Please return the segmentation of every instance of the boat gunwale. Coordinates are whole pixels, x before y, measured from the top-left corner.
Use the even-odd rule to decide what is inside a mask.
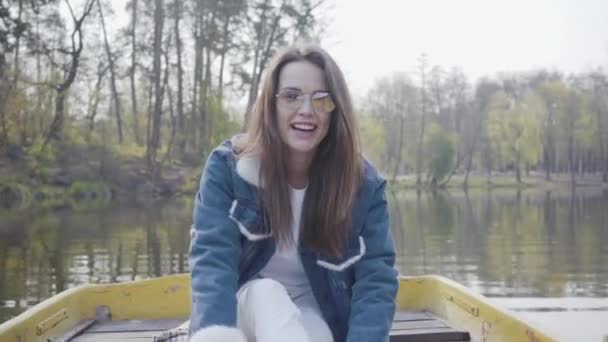
[[[555,338],[540,330],[510,311],[492,303],[489,299],[450,279],[439,275],[406,276],[400,275],[399,279],[400,289],[396,301],[397,307],[412,308],[429,311],[456,328],[470,331],[473,340],[494,340],[493,337],[505,335],[523,337],[530,341],[558,341]],[[175,274],[162,277],[120,283],[102,284],[84,284],[64,291],[33,306],[12,319],[0,324],[0,340],[8,337],[7,341],[20,341],[16,338],[21,337],[24,342],[32,339],[45,338],[66,332],[83,319],[93,319],[96,305],[93,299],[108,296],[131,296],[131,292],[139,290],[170,296],[175,293],[182,302],[171,302],[166,305],[178,306],[185,300],[190,301],[190,274]],[[51,327],[46,333],[36,334],[36,327],[64,307],[70,311],[70,317],[61,322],[62,327]],[[163,317],[187,318],[188,309],[180,308],[183,314]],[[119,314],[114,318],[121,319],[139,319]],[[417,294],[408,291],[425,292],[418,298],[409,298]],[[157,301],[156,306],[162,305],[163,300]],[[450,301],[449,296],[460,299]],[[486,328],[484,321],[491,325]],[[89,296],[95,293],[102,296]],[[170,312],[177,313],[176,309]],[[516,329],[518,334],[513,335]],[[179,286],[179,291],[174,289]]]

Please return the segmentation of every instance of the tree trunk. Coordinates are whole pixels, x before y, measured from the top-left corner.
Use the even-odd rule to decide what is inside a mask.
[[[227,16],[226,20],[225,20],[223,28],[222,41],[223,46],[222,47],[220,59],[220,66],[218,78],[218,86],[219,94],[220,108],[223,108],[223,77],[225,62],[225,57],[228,50],[228,43],[229,25],[231,16]]]
[[[253,108],[254,102],[257,95],[257,80],[255,80],[255,76],[257,73],[257,69],[259,61],[259,51],[256,49],[254,57],[254,61],[253,66],[251,83],[248,97],[248,101],[245,113],[244,123],[242,131],[244,132],[247,128],[249,124],[250,117],[250,113]]]
[[[173,95],[170,88],[169,83],[169,72],[170,68],[169,63],[169,54],[168,54],[170,43],[167,43],[166,49],[163,54],[164,55],[165,65],[163,84],[162,88],[162,92],[167,94],[169,105],[170,122],[171,128],[170,136],[165,154],[160,163],[161,168],[171,156],[173,148],[174,141],[176,129],[176,119],[174,110]]]
[[[156,168],[156,160],[158,149],[160,145],[160,131],[163,95],[162,90],[162,68],[161,63],[164,16],[164,0],[155,0],[154,19],[154,32],[153,55],[153,72],[154,102],[152,114],[152,124],[150,141],[147,156],[148,166],[152,173],[156,175],[158,171]]]
[[[521,171],[521,167],[520,163],[521,161],[521,157],[520,153],[517,153],[516,157],[515,164],[516,180],[518,184],[521,184],[522,182]]]
[[[123,143],[122,121],[121,114],[121,100],[118,93],[117,89],[116,80],[116,75],[114,65],[114,59],[110,47],[108,40],[103,12],[101,5],[100,0],[97,1],[104,40],[104,45],[105,49],[108,59],[108,63],[110,74],[110,83],[114,106],[114,113],[116,117],[117,127],[118,140],[119,144]]]
[[[5,112],[5,108],[6,99],[8,95],[8,88],[2,83],[0,83],[0,126],[1,130],[0,133],[0,147],[8,145],[8,132],[6,119]],[[5,67],[5,63],[4,56],[0,53],[0,81],[4,78]]]
[[[608,153],[605,152],[603,156],[603,165],[602,180],[604,183],[608,183]]]
[[[97,74],[97,78],[94,90],[93,101],[88,112],[89,122],[89,127],[87,135],[87,141],[90,142],[91,140],[91,136],[94,130],[94,124],[98,109],[99,101],[100,103],[100,98],[99,94],[101,90],[101,87],[106,70],[107,72],[108,67],[103,68],[102,69],[100,65],[100,69]]]
[[[146,151],[150,150],[151,135],[152,128],[153,104],[153,100],[154,82],[153,77],[150,77],[147,91],[148,95],[147,100],[148,98],[146,112],[147,113],[146,120]]]
[[[252,92],[250,94],[250,105],[253,105],[257,96],[258,91],[262,73],[263,72],[268,60],[271,56],[270,55],[273,44],[278,37],[276,37],[280,19],[283,13],[283,5],[281,5],[279,12],[274,16],[271,27],[268,37],[263,37],[266,42],[262,47],[263,49],[259,57],[259,63],[257,63],[257,69],[254,69],[253,79],[254,83],[251,88]],[[283,0],[283,4],[285,3]]]
[[[197,122],[199,125],[193,125],[192,132],[192,146],[195,148],[200,145],[199,138],[204,127],[204,124],[200,118],[200,90],[202,82],[203,58],[203,39],[204,25],[203,16],[204,12],[200,1],[198,1],[195,21],[194,38],[195,43],[194,52],[194,65],[192,95],[192,107],[191,111],[192,119],[192,123]]]
[[[130,34],[131,42],[131,65],[129,71],[131,98],[131,107],[133,118],[133,130],[135,142],[138,146],[142,146],[142,139],[140,135],[140,129],[138,105],[136,87],[136,81],[135,79],[137,63],[136,29],[137,25],[137,8],[138,0],[132,0],[132,29]]]
[[[64,119],[64,106],[67,89],[65,90],[58,90],[57,95],[55,101],[55,114],[45,141],[43,145],[43,150],[48,143],[52,140],[60,140],[62,136],[63,123]]]
[[[40,115],[42,111],[42,104],[43,100],[42,95],[42,87],[37,85],[36,90],[36,109],[35,113],[39,118],[37,125],[38,125],[37,130],[39,132],[43,132],[44,128],[43,115]],[[40,52],[36,51],[35,53],[36,61],[36,80],[37,84],[41,84],[41,56]],[[36,22],[36,35],[39,36],[40,21],[37,12],[35,18]]]
[[[553,163],[553,151],[554,147],[553,134],[553,124],[552,126],[553,118],[553,109],[549,106],[547,121],[547,123],[545,127],[546,131],[545,145],[543,151],[544,162],[545,172],[545,181],[551,181],[551,171]]]
[[[599,87],[596,85],[594,89],[596,100],[596,116],[598,128],[598,132],[597,137],[598,137],[599,153],[600,168],[602,173],[602,182],[607,183],[608,181],[608,159],[606,143],[604,140],[605,127],[606,123],[604,120],[608,115],[608,109],[606,104],[606,100],[603,95],[608,95],[605,91],[600,91],[604,89],[608,90],[608,85],[606,85],[602,88],[598,89]]]
[[[179,132],[177,146],[178,153],[181,158],[183,158],[185,151],[186,138],[185,123],[183,100],[183,75],[184,73],[182,61],[182,41],[180,33],[180,22],[183,11],[182,2],[179,0],[174,3],[177,5],[176,12],[174,29],[174,33],[176,41],[177,63],[177,128]],[[172,130],[172,137],[174,134],[174,127]],[[171,95],[170,97],[169,96],[171,102]]]
[[[55,102],[55,114],[49,130],[43,143],[41,150],[44,150],[51,140],[61,141],[64,118],[64,103],[67,92],[73,83],[77,73],[80,60],[80,56],[83,48],[83,44],[82,25],[85,19],[90,13],[94,4],[94,0],[86,3],[82,16],[78,20],[73,16],[74,26],[71,37],[71,51],[68,53],[70,57],[70,69],[64,73],[64,80],[59,86],[55,88],[57,95]]]
[[[258,72],[263,46],[264,39],[266,35],[265,33],[266,19],[266,12],[268,8],[268,0],[266,0],[262,8],[263,8],[262,12],[260,15],[259,27],[256,31],[256,47],[254,53],[254,61],[252,69],[251,78],[251,84],[248,97],[248,101],[246,110],[245,114],[245,118],[243,127],[243,131],[245,131],[248,125],[250,113],[254,103],[257,95],[258,85],[258,80],[256,80],[256,76]]]
[[[445,188],[455,173],[459,168],[461,163],[462,163],[462,155],[457,153],[456,156],[456,160],[453,166],[447,176],[441,182],[438,186],[440,188]]]
[[[468,157],[463,185],[463,189],[468,189],[468,181],[470,172],[472,168],[473,160],[478,140],[480,136],[482,123],[483,121],[481,115],[481,109],[478,113],[478,119],[477,123],[473,132],[473,139],[470,145],[470,147],[467,153]]]
[[[6,101],[13,89],[17,89],[20,69],[19,66],[19,58],[21,34],[17,34],[15,38],[14,56],[13,63],[13,78],[10,84],[5,84],[2,80],[9,75],[5,75],[6,65],[7,64],[4,51],[0,51],[0,125],[1,129],[0,136],[0,147],[9,145],[8,126],[6,116]],[[21,21],[23,10],[23,0],[19,0],[18,9],[18,21]]]
[[[14,73],[11,88],[17,90],[19,86],[20,74],[20,48],[21,38],[22,34],[17,34],[15,38],[14,59],[13,65]],[[23,108],[23,120],[21,128],[21,144],[24,145],[27,143],[27,132],[28,110]],[[23,12],[23,0],[19,0],[18,9],[18,19],[21,23]]]
[[[165,76],[163,84],[163,88],[166,89],[168,102],[169,102],[169,109],[171,130],[169,140],[167,144],[167,148],[164,157],[162,158],[161,165],[164,165],[171,157],[175,140],[177,119],[175,114],[173,94],[170,87],[168,86],[169,74],[169,59],[168,54],[169,53],[165,52]],[[167,47],[167,51],[170,49]]]
[[[419,67],[421,75],[421,122],[419,134],[417,143],[416,164],[416,185],[419,186],[421,185],[421,175],[423,160],[423,143],[426,120],[426,60],[426,56],[422,55],[420,59],[420,65]]]
[[[209,148],[210,138],[212,134],[211,125],[212,121],[209,114],[209,91],[211,88],[211,42],[207,41],[206,43],[204,59],[204,77],[202,80],[200,99],[200,107],[199,107],[202,126],[203,130],[201,132],[201,145],[203,156],[206,156]],[[214,22],[215,12],[214,10],[211,15],[210,23]]]
[[[403,141],[405,127],[405,117],[404,119],[403,114],[402,112],[399,116],[400,125],[399,126],[399,140],[398,151],[397,153],[395,166],[393,172],[392,181],[394,182],[396,180],[399,170],[399,165],[400,167],[402,157]]]
[[[568,164],[571,182],[571,183],[574,187],[575,181],[575,174],[576,170],[574,156],[574,124],[575,123],[571,122],[569,135],[568,138]]]

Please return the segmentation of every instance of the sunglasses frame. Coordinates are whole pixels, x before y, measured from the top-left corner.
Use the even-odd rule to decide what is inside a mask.
[[[278,100],[291,101],[284,96],[287,93],[298,93],[297,98],[291,102],[282,103],[291,110],[295,111],[299,110],[304,103],[305,99],[303,96],[310,96],[311,106],[315,112],[320,113],[329,113],[333,111],[336,107],[335,103],[330,92],[328,91],[315,91],[311,93],[305,93],[297,90],[289,89],[285,89],[276,94],[275,97]],[[327,110],[321,110],[314,105],[320,103],[320,101],[324,101],[328,96],[331,103],[331,109]],[[319,93],[328,94],[319,99],[315,99],[314,95]],[[298,102],[300,103],[294,107],[294,104]]]

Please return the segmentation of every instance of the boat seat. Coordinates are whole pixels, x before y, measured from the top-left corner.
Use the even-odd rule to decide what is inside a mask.
[[[399,311],[396,312],[390,334],[390,342],[448,342],[470,341],[470,334],[466,331],[455,329],[439,318],[431,313],[423,311]]]
[[[189,321],[179,320],[135,320],[109,321],[87,321],[83,322],[79,331],[58,339],[51,339],[51,341],[96,342],[106,341],[161,342],[186,342]],[[422,311],[398,311],[395,315],[390,334],[390,342],[447,342],[470,341],[470,336],[468,332],[452,328],[442,320],[430,313]]]

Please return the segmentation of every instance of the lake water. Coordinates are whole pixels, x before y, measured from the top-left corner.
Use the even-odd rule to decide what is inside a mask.
[[[388,194],[392,220],[392,228],[398,251],[397,263],[400,272],[407,275],[438,274],[451,278],[488,297],[499,305],[513,310],[521,317],[554,332],[567,341],[600,341],[608,333],[608,190],[552,192],[496,190],[491,192],[440,192],[432,193],[409,191]],[[0,212],[0,323],[15,316],[29,307],[65,289],[87,283],[119,282],[187,271],[187,252],[192,205],[189,197],[162,202],[144,203],[128,201],[104,205],[82,205],[59,208],[14,209]]]

